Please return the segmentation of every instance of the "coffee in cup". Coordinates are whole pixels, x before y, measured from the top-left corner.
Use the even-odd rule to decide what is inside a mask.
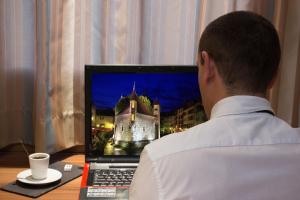
[[[32,175],[32,178],[35,179],[43,179],[47,178],[47,177],[49,162],[50,155],[46,153],[34,153],[29,155],[29,162]]]

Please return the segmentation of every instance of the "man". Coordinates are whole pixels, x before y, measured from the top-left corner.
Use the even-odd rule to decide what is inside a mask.
[[[142,153],[140,163],[130,188],[130,199],[137,199],[141,200],[152,199],[168,200],[173,199],[242,200],[249,199],[279,200],[286,199],[300,199],[300,128],[292,128],[286,123],[275,116],[266,97],[267,89],[271,87],[277,74],[280,57],[280,46],[278,36],[272,24],[262,17],[250,12],[240,11],[227,14],[220,17],[208,25],[201,37],[199,47],[199,83],[204,108],[210,119],[206,122],[192,128],[182,133],[164,137],[146,146]]]

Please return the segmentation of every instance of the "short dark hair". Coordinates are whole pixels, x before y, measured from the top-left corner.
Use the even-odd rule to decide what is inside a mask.
[[[229,13],[218,18],[209,24],[204,31],[199,42],[199,53],[205,50],[214,61],[220,75],[229,91],[244,91],[254,93],[265,93],[269,84],[277,73],[281,54],[279,38],[275,28],[267,19],[255,13],[244,11],[237,11]]]

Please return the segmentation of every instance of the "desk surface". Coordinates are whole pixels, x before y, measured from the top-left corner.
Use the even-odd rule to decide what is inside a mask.
[[[1,187],[15,180],[18,173],[29,167],[27,156],[22,152],[0,152],[0,187]],[[40,200],[54,200],[52,199],[59,200],[69,200],[78,199],[79,195],[81,179],[81,176],[49,192],[35,199]],[[84,165],[84,155],[82,154],[60,153],[56,153],[58,154],[51,155],[50,161],[52,162],[61,161],[69,163],[76,164],[82,166]],[[20,195],[0,190],[0,199],[7,200],[28,200],[33,198],[31,198]]]

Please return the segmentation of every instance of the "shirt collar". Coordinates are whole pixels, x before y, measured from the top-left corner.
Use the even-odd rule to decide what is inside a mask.
[[[255,96],[231,96],[223,99],[217,102],[213,107],[211,113],[211,119],[223,116],[230,115],[234,115],[247,113],[251,113],[264,110],[268,110],[272,112],[274,112],[273,111],[268,100],[267,99]]]

